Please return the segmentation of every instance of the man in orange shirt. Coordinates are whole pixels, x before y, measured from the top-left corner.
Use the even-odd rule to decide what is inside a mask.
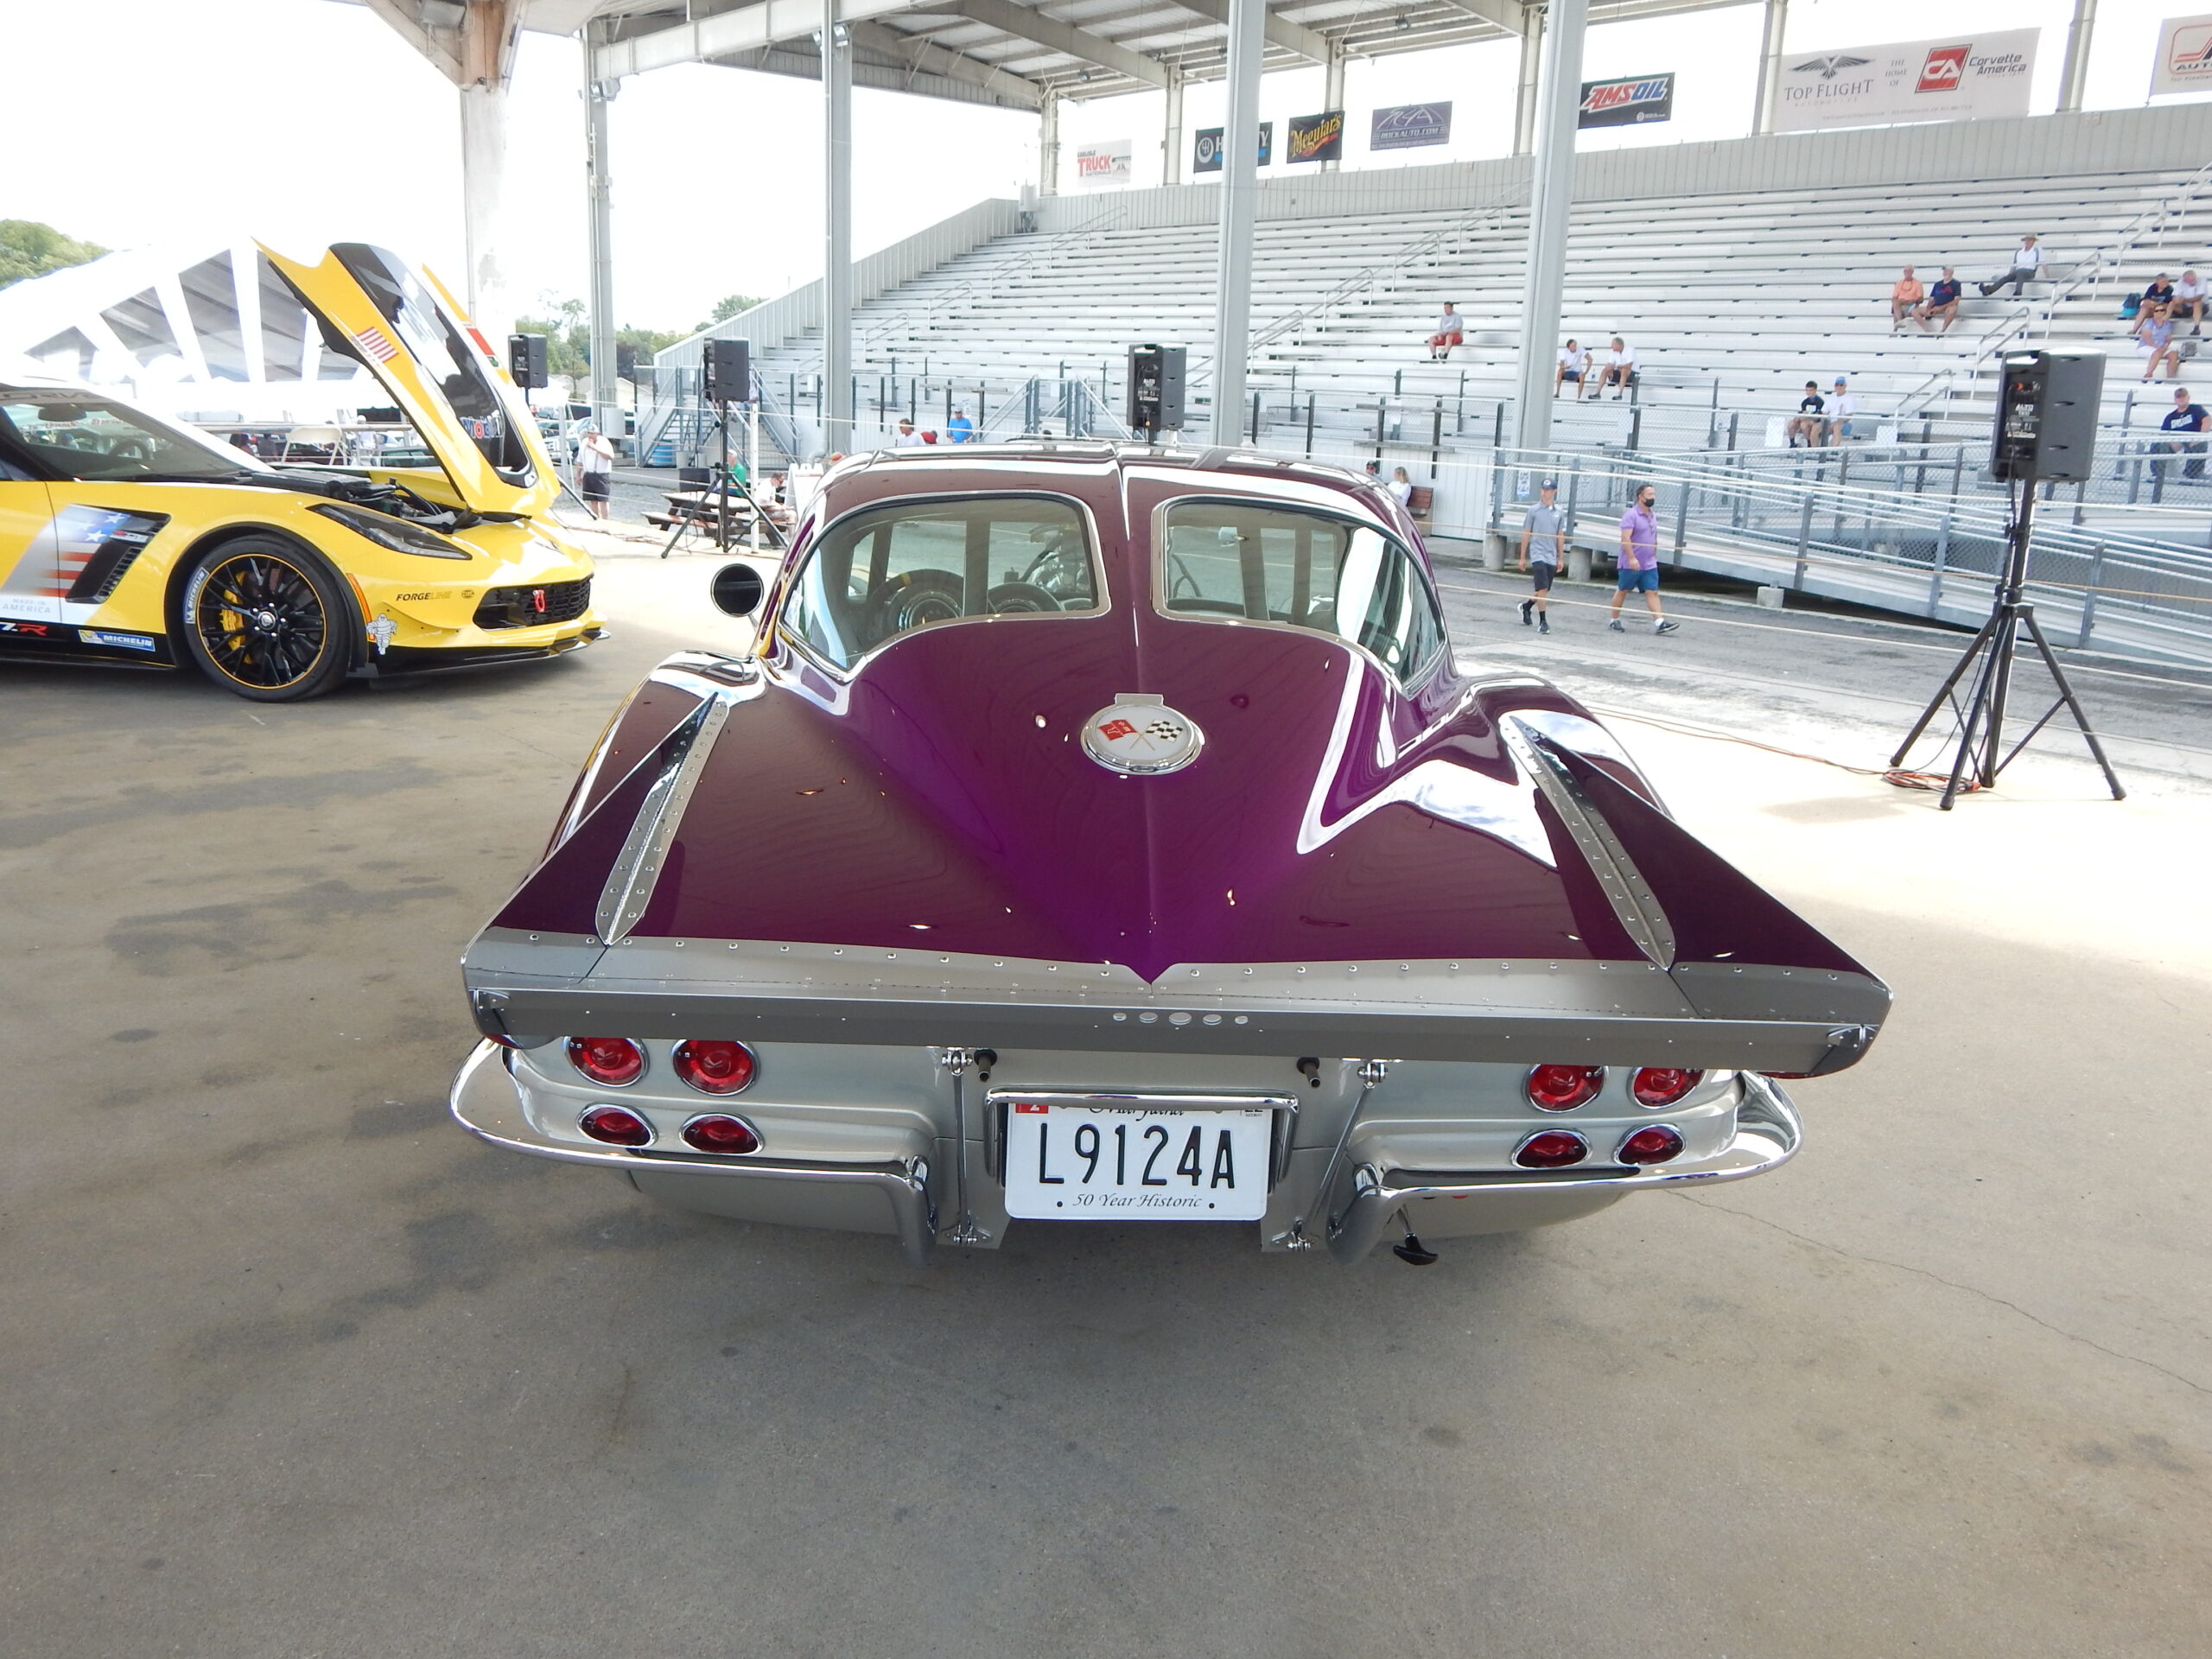
[[[1891,291],[1892,333],[1898,332],[1904,320],[1910,316],[1924,298],[1924,290],[1910,265],[1904,267],[1901,279],[1894,284]]]

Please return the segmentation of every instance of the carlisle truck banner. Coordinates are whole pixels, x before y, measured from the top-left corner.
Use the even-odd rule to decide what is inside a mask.
[[[1344,111],[1336,111],[1307,117],[1291,118],[1288,124],[1285,161],[1288,163],[1322,162],[1341,159],[1343,149]]]
[[[1658,75],[1582,83],[1578,128],[1587,129],[1628,125],[1665,121],[1670,119],[1675,77],[1672,72]]]
[[[1133,141],[1124,138],[1097,141],[1079,147],[1076,153],[1077,181],[1083,188],[1125,188],[1132,182]]]
[[[1196,134],[1193,173],[1221,171],[1224,128],[1199,129]],[[1273,121],[1259,123],[1256,166],[1266,167],[1271,162]]]
[[[1373,111],[1370,135],[1370,150],[1376,151],[1446,144],[1450,139],[1452,105],[1449,100],[1445,102],[1387,107]]]
[[[2153,96],[2199,91],[2212,86],[2212,14],[2168,19],[2162,24],[2158,54],[2149,93]]]
[[[1775,129],[1783,131],[2026,115],[2040,29],[2024,28],[1784,57]]]

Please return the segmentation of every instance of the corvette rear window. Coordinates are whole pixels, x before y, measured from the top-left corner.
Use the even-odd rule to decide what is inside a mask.
[[[1159,552],[1158,587],[1161,607],[1173,613],[1284,624],[1333,635],[1361,645],[1405,682],[1428,668],[1445,645],[1445,632],[1434,594],[1419,562],[1398,543],[1371,528],[1314,513],[1243,502],[1187,501],[1169,507]]]
[[[831,525],[815,543],[793,582],[780,613],[780,629],[836,668],[849,669],[880,645],[902,633],[933,624],[984,617],[1096,611],[1100,588],[1084,518],[1073,505],[1049,498],[982,496],[889,505],[855,514]]]

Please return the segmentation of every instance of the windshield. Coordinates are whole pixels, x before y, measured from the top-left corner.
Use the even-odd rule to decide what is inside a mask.
[[[416,274],[391,254],[364,245],[339,245],[331,250],[396,331],[431,389],[442,396],[454,417],[493,468],[509,483],[525,486],[534,480],[534,469],[528,448],[512,421],[483,355]]]
[[[192,429],[168,425],[142,411],[98,394],[60,389],[0,386],[0,455],[36,475],[84,481],[140,478],[223,478],[245,471],[270,471],[252,455]]]
[[[794,580],[781,612],[780,628],[830,664],[846,670],[890,638],[930,624],[969,618],[1096,610],[1099,586],[1083,517],[1072,504],[1043,497],[977,497],[898,505],[857,513],[832,525],[816,543]]]
[[[1166,511],[1159,576],[1161,607],[1174,614],[1223,616],[1306,628],[1356,642],[1407,683],[1430,666],[1446,642],[1440,614],[1424,569],[1408,551],[1373,528],[1309,512],[1241,501],[1185,501]]]

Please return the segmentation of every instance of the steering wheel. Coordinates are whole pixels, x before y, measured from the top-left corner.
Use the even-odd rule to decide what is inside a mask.
[[[924,569],[888,577],[869,594],[866,601],[867,638],[871,645],[928,623],[955,619],[964,614],[964,582],[960,576],[948,570]]]
[[[1038,588],[1057,600],[1075,596],[1085,588],[1088,567],[1082,546],[1065,532],[1051,532],[1052,537],[1021,571],[1019,582]]]
[[[988,611],[994,614],[1020,614],[1058,612],[1062,607],[1059,601],[1044,587],[1027,581],[1009,581],[988,589],[986,599]]]

